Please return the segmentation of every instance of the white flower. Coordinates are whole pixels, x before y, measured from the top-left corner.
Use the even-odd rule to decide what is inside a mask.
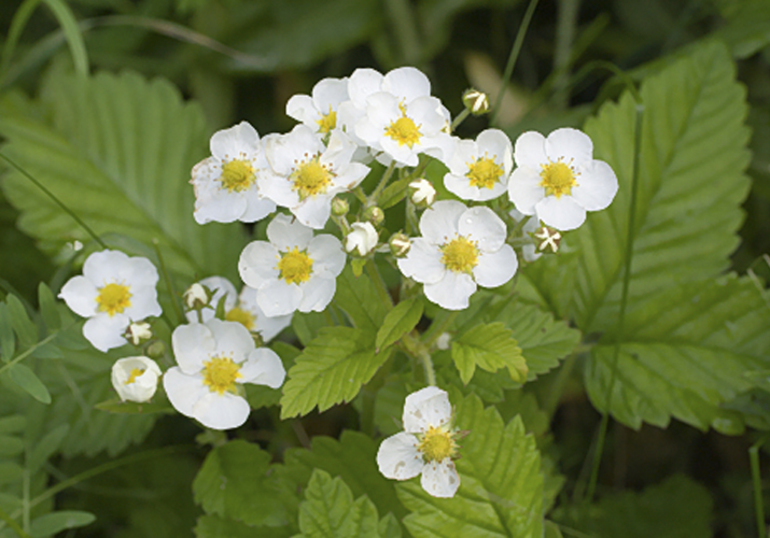
[[[332,131],[327,148],[307,125],[299,124],[288,134],[268,137],[265,143],[265,151],[270,167],[259,175],[258,182],[262,193],[279,205],[288,208],[303,225],[318,229],[323,228],[330,216],[331,202],[336,194],[353,189],[362,181],[369,171],[369,167],[351,160],[356,147],[342,131]]]
[[[540,226],[539,219],[535,216],[529,217],[514,208],[509,211],[509,215],[518,223],[523,219],[528,219],[521,229],[525,235],[529,236],[535,232]],[[522,246],[522,252],[524,260],[531,263],[542,257],[542,252],[538,252],[535,243],[529,243]]]
[[[137,322],[129,324],[125,334],[126,339],[130,341],[134,346],[138,346],[143,341],[151,339],[153,335],[150,324],[145,322]]]
[[[114,363],[111,373],[112,384],[122,401],[147,402],[152,398],[157,388],[158,379],[161,375],[161,370],[154,361],[144,356],[137,356],[120,359]]]
[[[512,145],[507,135],[498,129],[487,129],[479,134],[476,141],[468,140],[461,140],[457,145],[454,153],[445,161],[450,171],[444,177],[445,186],[451,192],[464,199],[478,201],[485,201],[493,199],[501,195],[506,191],[510,175],[513,168]]]
[[[578,129],[562,128],[554,131],[546,138],[539,133],[530,131],[522,134],[515,143],[514,158],[518,167],[514,171],[508,185],[509,197],[519,211],[527,215],[536,215],[544,224],[563,231],[578,228],[585,220],[587,211],[603,210],[611,203],[618,189],[618,182],[614,172],[606,162],[592,158],[593,146],[589,137]]]
[[[104,351],[127,344],[124,334],[131,321],[142,320],[149,316],[159,316],[162,311],[157,299],[156,285],[158,281],[158,272],[148,259],[141,257],[130,257],[119,251],[105,250],[91,254],[84,263],[82,276],[73,277],[63,286],[59,295],[76,314],[88,318],[83,327],[83,336],[97,349]]]
[[[287,115],[310,127],[316,133],[325,135],[337,128],[337,111],[340,104],[348,100],[348,79],[324,78],[313,87],[311,96],[300,94],[292,96],[287,103],[286,108]]]
[[[209,304],[210,300],[209,294],[201,283],[193,283],[183,294],[183,299],[185,306],[189,309],[200,309]],[[188,317],[189,319],[189,312]]]
[[[412,67],[403,67],[391,71],[381,78],[380,89],[376,89],[377,77],[371,73],[359,79],[352,76],[348,89],[353,102],[363,106],[364,113],[354,124],[355,135],[375,152],[382,152],[377,158],[387,165],[393,160],[400,166],[417,166],[419,153],[426,153],[438,159],[450,155],[456,141],[447,133],[451,115],[437,98],[430,96],[430,82],[424,74]]]
[[[435,200],[436,196],[436,191],[432,184],[426,179],[423,178],[410,182],[408,186],[411,192],[411,201],[417,205],[431,206]]]
[[[215,318],[203,324],[196,323],[178,326],[172,334],[172,345],[178,365],[169,369],[163,376],[164,388],[171,404],[182,414],[194,418],[207,427],[220,430],[234,428],[243,424],[249,416],[250,408],[245,398],[240,395],[239,384],[250,383],[265,385],[274,388],[280,387],[285,377],[285,371],[278,354],[267,348],[256,348],[250,333],[239,323],[219,320]]]
[[[204,323],[215,317],[217,304],[224,298],[223,304],[225,320],[239,322],[251,332],[259,333],[265,343],[269,341],[291,323],[291,315],[267,317],[256,302],[257,290],[248,286],[244,286],[239,295],[236,291],[235,286],[226,278],[218,276],[212,276],[201,280],[199,284],[205,286],[213,292],[210,302],[211,308],[205,308],[201,310],[201,318]],[[198,311],[190,311],[185,314],[189,322],[194,323],[199,321]]]
[[[244,121],[230,128],[218,131],[211,137],[210,144],[211,157],[203,160],[193,168],[191,182],[194,187],[196,199],[194,213],[195,220],[201,225],[211,221],[227,223],[239,220],[245,222],[253,222],[263,218],[276,209],[272,201],[263,198],[258,190],[257,177],[259,170],[267,167],[258,133],[249,123]]]
[[[205,322],[215,317],[216,309],[220,301],[224,296],[224,308],[226,312],[235,306],[237,301],[237,292],[234,286],[228,279],[218,276],[211,276],[193,284],[187,291],[191,293],[190,297],[193,298],[192,290],[202,290],[194,296],[199,303],[194,303],[188,300],[188,292],[185,293],[184,297],[187,307],[196,309],[186,312],[186,316],[189,322],[193,323],[198,322]],[[205,293],[204,285],[211,292],[211,296]],[[197,310],[200,309],[200,318]],[[202,291],[202,297],[198,296]]]
[[[516,255],[513,249],[505,243],[507,231],[504,222],[488,208],[481,206],[469,208],[457,201],[439,201],[422,214],[419,225],[422,237],[412,239],[412,245],[406,256],[397,260],[398,267],[404,275],[424,284],[425,296],[431,301],[446,309],[459,310],[468,307],[470,296],[476,291],[477,285],[490,288],[500,286],[512,278],[518,266]]]
[[[459,487],[460,479],[452,460],[457,451],[456,434],[451,425],[451,406],[446,392],[430,385],[406,397],[402,419],[405,431],[394,435],[384,440],[378,450],[377,461],[380,472],[387,478],[398,480],[406,480],[422,474],[421,483],[424,490],[432,496],[445,498],[453,497]]]
[[[357,249],[359,256],[365,256],[371,252],[377,245],[379,238],[377,231],[370,222],[356,222],[352,224],[353,230],[345,237],[345,250],[350,253]]]
[[[336,288],[336,278],[344,267],[346,256],[339,239],[327,234],[314,236],[312,230],[286,215],[278,214],[267,227],[267,241],[253,241],[244,248],[239,261],[239,271],[242,279],[249,286],[257,289],[257,303],[267,316],[277,316],[289,314],[296,310],[303,312],[322,311],[333,298]]]

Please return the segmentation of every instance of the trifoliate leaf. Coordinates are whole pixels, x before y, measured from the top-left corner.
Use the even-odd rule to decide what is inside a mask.
[[[174,86],[163,80],[148,81],[133,73],[117,75],[102,73],[88,78],[69,75],[49,75],[42,91],[40,115],[26,115],[11,103],[0,101],[0,133],[9,140],[3,151],[39,181],[98,234],[119,233],[149,245],[156,238],[169,270],[190,280],[196,275],[217,274],[233,279],[237,277],[236,263],[247,238],[240,226],[212,223],[201,227],[193,219],[194,194],[189,181],[191,167],[207,155],[208,132],[202,112],[197,106],[185,104]],[[25,177],[15,171],[8,171],[3,182],[3,188],[9,201],[21,212],[19,228],[38,240],[42,249],[50,254],[58,253],[68,241],[90,239],[76,223]]]
[[[334,304],[343,310],[350,318],[353,325],[362,330],[376,334],[382,325],[388,311],[382,302],[371,280],[368,275],[354,276],[351,269],[346,268],[337,279],[337,289],[334,299]]]
[[[376,507],[365,495],[354,501],[350,490],[340,477],[333,478],[324,471],[317,469],[313,472],[305,492],[306,500],[300,504],[299,523],[303,538],[325,538],[329,537],[342,538],[365,538],[378,536],[378,515]]]
[[[378,332],[375,344],[378,352],[398,341],[403,335],[411,331],[417,324],[420,320],[423,312],[423,306],[421,301],[414,298],[401,302],[386,315],[382,324]]]
[[[399,484],[397,490],[402,503],[412,512],[403,521],[414,538],[434,538],[446,536],[469,536],[527,538],[541,538],[544,532],[543,479],[540,468],[540,457],[533,437],[526,434],[521,420],[517,417],[506,425],[494,408],[484,409],[480,400],[472,395],[457,405],[456,427],[470,432],[461,441],[460,456],[455,463],[461,478],[461,486],[452,499],[435,499],[423,491],[417,479]]]
[[[488,372],[495,372],[502,367],[506,367],[514,381],[523,382],[526,378],[527,366],[521,351],[509,330],[500,322],[496,323],[478,325],[465,332],[452,342],[451,352],[452,358],[460,374],[462,380],[465,384],[472,378],[477,365]]]
[[[316,407],[322,412],[335,404],[352,400],[358,393],[362,385],[370,380],[379,368],[390,357],[388,352],[375,354],[373,337],[359,329],[339,326],[320,329],[318,338],[313,340],[295,360],[295,365],[289,370],[287,380],[283,388],[281,419],[306,414]]]

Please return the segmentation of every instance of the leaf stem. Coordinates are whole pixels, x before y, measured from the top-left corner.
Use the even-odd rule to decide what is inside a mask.
[[[0,152],[0,157],[28,179],[59,206],[62,210],[73,218],[79,226],[99,244],[103,249],[107,249],[107,246],[91,228],[70,209],[62,202],[49,190],[29,173],[5,155]]]
[[[392,176],[395,169],[396,163],[394,159],[387,168],[375,189],[372,193],[366,200],[367,205],[377,205],[379,197]]]
[[[62,332],[66,331],[76,323],[74,322],[62,329],[51,334],[42,340],[33,345],[26,350],[15,357],[7,363],[0,367],[0,375],[7,370],[24,359],[40,347],[43,346],[51,341]]]
[[[505,90],[510,80],[529,25],[539,0],[530,0],[529,4],[523,18],[510,53],[502,79],[500,88],[495,100],[490,117],[490,123],[494,123],[500,108]]]
[[[0,510],[0,519],[4,521],[20,538],[31,538],[29,534],[23,530],[21,526],[8,514],[1,509]]]
[[[759,450],[764,443],[770,438],[770,434],[766,434],[749,448],[751,467],[756,521],[758,538],[766,538],[768,536],[765,519],[759,457]]]

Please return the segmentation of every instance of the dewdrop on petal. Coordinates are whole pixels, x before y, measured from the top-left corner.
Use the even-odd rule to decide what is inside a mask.
[[[452,461],[457,455],[459,446],[456,441],[459,432],[452,427],[452,409],[446,392],[434,386],[430,386],[406,396],[402,420],[405,431],[384,439],[378,450],[377,459],[378,468],[386,478],[398,480],[408,480],[421,474],[421,485],[426,492],[434,497],[447,498],[453,497],[460,485],[460,478]]]
[[[144,356],[121,358],[112,366],[111,377],[112,384],[122,401],[131,401],[141,403],[149,401],[156,392],[158,380],[162,373],[156,362]]]

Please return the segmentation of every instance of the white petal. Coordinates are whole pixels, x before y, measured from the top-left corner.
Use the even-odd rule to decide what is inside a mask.
[[[89,317],[97,314],[97,308],[98,304],[96,300],[99,294],[95,285],[87,278],[83,276],[76,276],[69,279],[62,288],[58,296],[63,299],[69,308],[77,314],[84,317]]]
[[[98,289],[109,283],[115,282],[119,268],[123,267],[130,257],[120,251],[108,250],[104,250],[92,253],[86,260],[83,267],[83,276],[90,280]]]
[[[431,301],[448,310],[460,310],[468,307],[469,303],[469,297],[475,292],[477,287],[470,275],[447,270],[443,279],[440,282],[424,284],[424,290],[425,296]]]
[[[200,375],[186,375],[177,367],[172,367],[167,370],[163,376],[163,385],[167,396],[170,402],[175,409],[185,416],[192,417],[195,403],[206,394],[210,392],[203,382],[203,377]]]
[[[157,384],[161,371],[157,364],[149,358],[142,356],[128,357],[117,360],[111,370],[111,378],[112,384],[122,401],[146,402],[152,398],[157,388]],[[143,372],[130,381],[133,370],[139,370]]]
[[[331,210],[331,195],[318,195],[309,197],[290,209],[300,223],[310,228],[319,230],[324,227],[329,218]]]
[[[226,392],[220,395],[216,392],[209,392],[201,397],[193,406],[193,411],[192,416],[205,426],[213,429],[222,430],[235,428],[240,426],[246,422],[250,412],[250,408],[248,402],[242,397]]]
[[[510,245],[504,244],[498,251],[480,254],[478,265],[472,270],[474,279],[478,285],[490,288],[499,286],[509,281],[514,275],[518,267],[518,262],[515,252]]]
[[[469,209],[462,214],[459,220],[458,227],[458,233],[463,236],[477,242],[480,250],[484,252],[488,252],[497,251],[504,243],[507,236],[507,232],[505,224],[492,210],[484,206],[477,206]]]
[[[545,189],[540,185],[541,181],[540,175],[529,168],[520,168],[514,170],[509,180],[508,187],[509,198],[515,205],[517,210],[526,215],[533,215],[535,212],[535,207],[545,196]]]
[[[291,324],[292,314],[272,317],[267,316],[258,305],[257,300],[257,290],[245,285],[239,297],[241,308],[247,310],[255,317],[255,321],[253,331],[258,332],[261,336],[264,342],[268,342],[284,329]]]
[[[255,222],[264,218],[276,210],[276,203],[269,199],[261,197],[256,189],[250,189],[243,196],[247,203],[246,208],[239,218],[240,221],[247,223]]]
[[[429,494],[435,497],[442,498],[450,498],[454,496],[460,484],[460,479],[453,462],[450,458],[446,458],[440,462],[430,462],[426,464],[422,471],[421,484],[424,490]]]
[[[446,119],[442,112],[442,107],[440,101],[434,97],[420,97],[409,103],[407,107],[407,116],[413,120],[415,124],[419,126],[419,130],[425,137],[433,137],[445,127]]]
[[[452,239],[458,230],[458,225],[460,217],[468,208],[460,202],[452,200],[436,201],[431,208],[426,209],[421,217],[419,225],[420,230],[423,237],[432,243],[438,244],[442,244]]]
[[[384,78],[382,74],[370,68],[359,68],[353,72],[348,81],[348,93],[351,99],[358,108],[365,108],[368,96],[376,92],[381,91],[382,82]]]
[[[243,365],[240,372],[243,377],[237,381],[243,383],[250,383],[268,386],[275,389],[280,387],[283,384],[286,374],[283,364],[277,354],[270,349],[262,347],[253,350],[249,355],[248,359]]]
[[[237,192],[230,192],[226,189],[217,189],[206,192],[206,196],[199,196],[196,200],[194,212],[194,216],[197,223],[204,224],[211,222],[229,223],[237,220],[242,216],[246,209],[247,205],[246,199]]]
[[[386,478],[398,480],[406,480],[415,477],[422,471],[424,464],[423,459],[417,449],[418,441],[414,435],[404,432],[400,432],[384,440],[379,447],[377,455],[377,462],[379,470]]]
[[[133,320],[141,320],[151,316],[161,316],[162,310],[157,299],[157,292],[155,286],[132,286],[130,289],[132,296],[130,300],[131,305],[124,310],[124,314]]]
[[[550,133],[545,142],[545,151],[548,158],[553,162],[561,159],[567,162],[572,161],[575,166],[583,166],[588,164],[592,161],[593,149],[593,145],[591,139],[586,134],[579,130],[571,128],[560,128]]]
[[[417,155],[418,155],[420,148],[419,144],[414,145],[412,149],[406,144],[402,145],[392,139],[388,136],[384,136],[379,140],[383,151],[400,165],[399,167],[408,166],[417,166],[419,160]]]
[[[548,160],[545,150],[545,137],[540,133],[533,131],[529,131],[520,135],[516,141],[514,149],[514,159],[518,167],[524,167],[529,168],[538,174],[542,165],[547,164]]]
[[[254,288],[260,288],[265,282],[273,280],[277,278],[279,274],[277,264],[280,260],[280,256],[275,246],[265,241],[253,241],[246,246],[242,252],[239,259],[238,268],[242,280],[248,285]]]
[[[203,367],[204,361],[208,361],[216,348],[216,340],[211,330],[208,326],[203,324],[194,323],[192,324],[178,326],[172,333],[172,346],[175,358],[181,369],[184,373],[191,375],[200,371]]]
[[[286,105],[286,115],[305,124],[318,127],[316,123],[321,116],[313,100],[310,96],[301,94],[291,96]]]
[[[249,159],[260,150],[258,133],[248,122],[243,121],[238,124],[230,128],[218,131],[211,137],[210,144],[211,154],[218,159],[226,161],[237,159]]]
[[[301,303],[303,294],[299,287],[295,284],[289,284],[282,280],[276,280],[258,290],[257,299],[260,308],[269,316],[277,316],[290,314],[297,310]]]
[[[429,386],[408,395],[405,400],[404,409],[402,419],[405,431],[409,433],[422,433],[428,430],[431,426],[435,427],[443,425],[450,420],[452,411],[447,392],[434,386]]]
[[[154,287],[157,283],[159,278],[158,273],[154,265],[147,258],[141,257],[131,257],[125,261],[125,264],[118,269],[118,279],[127,285],[132,287],[137,286],[150,286]]]
[[[224,321],[214,318],[205,323],[211,331],[216,342],[215,349],[213,353],[218,356],[222,355],[231,357],[233,361],[239,363],[246,359],[255,347],[254,341],[249,332],[241,323],[230,321]]]
[[[339,104],[348,99],[348,78],[339,79],[335,78],[324,78],[315,85],[312,91],[312,97],[319,111],[324,114],[328,114],[330,109],[336,111]]]
[[[199,281],[200,284],[207,287],[213,294],[210,303],[213,308],[215,308],[223,296],[225,298],[224,305],[225,312],[231,309],[236,305],[238,295],[234,285],[226,278],[219,276],[210,276]]]
[[[397,259],[397,264],[401,272],[406,276],[422,283],[434,283],[440,281],[444,276],[447,271],[445,265],[441,262],[442,256],[441,250],[437,246],[422,238],[416,238],[411,241],[411,247],[407,254],[404,258]]]
[[[312,229],[305,226],[292,217],[284,214],[278,214],[270,223],[267,228],[267,236],[270,242],[281,251],[285,252],[296,247],[300,250],[304,250],[314,235]]]
[[[296,190],[293,189],[293,184],[287,177],[276,174],[270,170],[260,170],[257,176],[257,182],[259,191],[262,195],[276,204],[283,207],[293,207],[299,203],[299,196]]]
[[[618,189],[618,180],[612,168],[606,163],[600,160],[594,160],[591,167],[584,168],[578,178],[578,185],[572,188],[572,196],[576,202],[584,207],[587,211],[595,211],[604,209],[609,206],[616,194]]]
[[[454,153],[446,160],[446,164],[450,171],[450,173],[459,177],[464,177],[469,170],[468,163],[474,163],[479,157],[479,153],[477,145],[473,140],[461,140],[456,144]]]
[[[511,142],[507,135],[502,131],[498,129],[486,129],[479,134],[476,140],[479,150],[479,157],[483,157],[486,151],[489,157],[495,158],[495,160],[498,164],[502,164],[505,174],[510,173],[513,164],[512,160],[513,148]]]
[[[549,196],[536,205],[536,211],[539,218],[543,223],[562,231],[568,231],[579,227],[585,221],[586,215],[585,209],[575,202],[571,196],[564,195],[559,198],[553,196]]]
[[[430,96],[431,88],[430,82],[427,76],[417,69],[413,67],[401,67],[390,71],[384,77],[382,84],[382,89],[393,94],[408,103],[417,98],[423,96]]]
[[[105,352],[111,349],[125,345],[127,341],[123,336],[123,334],[130,323],[130,319],[126,316],[122,314],[117,314],[110,316],[106,313],[100,313],[88,319],[83,326],[83,335],[96,349]]]
[[[323,311],[331,301],[336,290],[336,280],[328,273],[312,276],[307,282],[300,284],[300,288],[303,296],[297,310],[302,312],[319,311]]]
[[[307,247],[307,254],[313,261],[313,273],[322,273],[327,272],[336,277],[341,273],[344,267],[346,256],[341,243],[336,237],[328,234],[322,234],[313,238],[309,243]]]

